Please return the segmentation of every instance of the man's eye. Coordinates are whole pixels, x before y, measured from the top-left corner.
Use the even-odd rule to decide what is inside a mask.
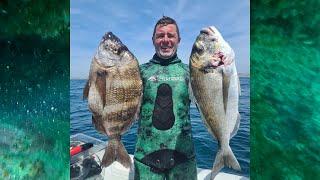
[[[160,35],[156,35],[156,38],[163,38],[165,36],[161,34]]]

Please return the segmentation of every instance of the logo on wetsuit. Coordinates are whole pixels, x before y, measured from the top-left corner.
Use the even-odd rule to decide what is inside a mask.
[[[154,75],[150,77],[149,76],[148,81],[156,82],[154,81],[183,81],[186,79],[182,78],[184,77],[178,76],[169,77],[165,76]]]

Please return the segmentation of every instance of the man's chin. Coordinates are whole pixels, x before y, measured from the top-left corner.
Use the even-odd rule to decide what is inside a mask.
[[[156,54],[158,55],[158,56],[163,59],[168,59],[174,56],[174,53],[172,52],[167,52],[169,53],[164,52],[160,52]]]

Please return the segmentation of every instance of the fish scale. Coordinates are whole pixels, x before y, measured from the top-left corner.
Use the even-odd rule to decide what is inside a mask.
[[[229,145],[230,138],[236,133],[239,126],[240,117],[238,112],[239,90],[239,80],[238,78],[234,60],[230,65],[224,65],[221,54],[227,55],[233,58],[234,54],[233,51],[227,42],[225,42],[219,31],[214,27],[209,27],[201,30],[193,46],[190,58],[189,69],[190,67],[191,93],[193,95],[202,119],[211,134],[218,142],[218,149],[213,166],[211,178],[212,180],[224,166],[237,170],[241,170],[240,166]]]
[[[121,141],[121,137],[131,126],[138,116],[140,108],[142,93],[142,82],[139,70],[138,61],[123,43],[113,33],[109,32],[102,39],[99,45],[98,50],[95,55],[92,62],[89,75],[89,79],[84,90],[84,97],[88,98],[89,110],[93,113],[93,117],[92,121],[96,129],[109,137],[107,148],[103,157],[101,165],[107,167],[115,161],[119,161],[124,166],[128,168],[132,165],[131,160]]]

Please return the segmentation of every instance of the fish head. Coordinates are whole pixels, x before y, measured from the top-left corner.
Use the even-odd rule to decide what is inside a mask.
[[[191,57],[190,58],[191,62],[189,63],[195,67],[207,69],[205,68],[216,68],[221,65],[223,65],[222,57],[223,57],[222,53],[222,49],[223,45],[225,42],[220,33],[214,26],[210,26],[202,29],[197,37],[192,49]]]
[[[121,41],[118,37],[111,32],[107,32],[103,37],[99,45],[98,49],[96,53],[95,58],[100,64],[106,67],[110,67],[127,64],[130,63],[134,56],[133,55],[128,49]]]

